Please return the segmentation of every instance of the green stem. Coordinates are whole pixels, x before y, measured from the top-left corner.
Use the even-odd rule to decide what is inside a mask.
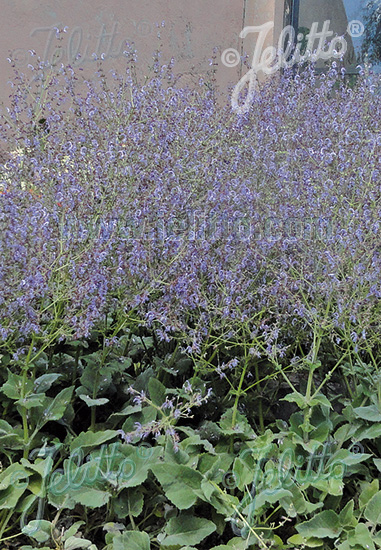
[[[174,365],[179,347],[179,342],[177,342],[176,345],[175,349],[172,354],[169,360],[167,365],[168,369],[171,369]],[[168,376],[167,375],[169,374],[166,370],[162,369],[160,369],[157,377],[159,381],[161,381],[165,386],[167,381]],[[163,373],[162,378],[160,375]]]
[[[99,368],[97,370],[95,376],[95,381],[93,386],[92,399],[96,399],[98,393],[99,385],[100,371],[103,367],[110,352],[110,348],[106,347],[103,340],[103,348],[102,355]],[[91,416],[90,431],[94,431],[96,422],[96,405],[91,408]],[[127,321],[127,319],[125,319],[118,324],[111,335],[113,339],[123,327]],[[107,314],[105,314],[105,326],[104,330],[106,335],[107,327]],[[105,335],[104,338],[105,341]]]
[[[95,375],[95,379],[93,388],[92,399],[96,399],[98,391],[99,382],[100,374],[100,370],[103,366],[104,364],[103,357],[101,363],[101,364]],[[96,406],[92,406],[91,409],[91,418],[90,431],[94,432],[95,428],[96,418]]]
[[[72,376],[72,385],[74,385],[76,380],[79,362],[79,359],[81,352],[82,351],[80,346],[78,346],[76,350],[74,366],[74,368]]]
[[[260,383],[258,365],[258,361],[256,361],[255,364],[255,369],[256,381],[258,386],[259,400],[258,412],[259,418],[259,424],[261,433],[263,434],[265,430],[264,421],[263,408],[263,404],[262,399],[260,393],[261,387]]]
[[[30,344],[28,353],[24,364],[22,368],[22,379],[21,396],[21,400],[24,400],[26,396],[26,387],[28,379],[28,373],[30,361],[34,346],[35,339],[34,335]],[[28,414],[26,407],[24,405],[20,405],[23,429],[23,436],[24,446],[23,457],[26,459],[28,455],[30,443],[29,439]]]
[[[315,399],[313,398],[319,393],[321,389],[331,377],[333,373],[343,360],[345,359],[346,355],[345,353],[338,361],[331,370],[331,371],[328,372],[324,379],[318,387],[311,397],[311,399]]]
[[[0,529],[0,541],[7,540],[16,536],[20,536],[20,534],[14,535],[10,537],[2,538],[2,537],[10,519],[13,514],[14,510],[12,509],[10,510],[3,510],[3,516]]]
[[[233,429],[236,423],[236,419],[239,400],[242,393],[242,387],[246,373],[248,363],[246,360],[241,374],[241,375],[238,388],[236,394],[235,402],[233,407],[232,422],[232,429]]]

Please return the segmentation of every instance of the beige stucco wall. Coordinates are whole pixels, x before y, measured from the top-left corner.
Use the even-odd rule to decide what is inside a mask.
[[[227,48],[234,48],[241,52],[252,53],[256,38],[253,34],[243,40],[238,36],[243,27],[249,25],[259,25],[270,20],[275,22],[275,35],[280,31],[283,13],[283,0],[56,0],[0,0],[1,11],[0,36],[0,68],[2,79],[0,91],[0,104],[6,105],[11,88],[7,82],[12,76],[12,70],[6,59],[11,53],[19,70],[29,72],[28,65],[33,59],[28,50],[34,50],[45,60],[52,60],[55,50],[54,27],[68,27],[62,45],[63,61],[73,61],[77,52],[83,54],[79,64],[89,75],[96,68],[92,53],[105,54],[107,68],[123,69],[124,60],[122,54],[126,40],[134,43],[138,51],[138,67],[143,75],[151,61],[151,54],[159,45],[163,50],[163,60],[173,55],[177,61],[176,69],[184,74],[183,82],[191,82],[210,71],[209,59],[213,56],[213,48],[218,48],[216,73],[215,77],[222,90],[238,81],[243,69],[240,64],[232,68],[225,67],[220,61],[220,52]],[[157,26],[165,20],[165,28],[160,29],[161,41],[157,37]],[[275,41],[273,31],[270,31],[267,43]]]
[[[264,44],[264,48],[268,46],[278,46],[278,38],[283,27],[284,0],[256,0],[252,1],[248,0],[245,3],[244,27],[253,26],[260,26],[269,22],[274,22],[273,28],[268,31],[266,40]],[[241,43],[241,49],[243,53],[247,53],[251,59],[258,39],[258,33],[250,33]]]

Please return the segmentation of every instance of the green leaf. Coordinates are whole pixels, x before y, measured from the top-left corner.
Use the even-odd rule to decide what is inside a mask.
[[[333,435],[334,439],[341,445],[353,437],[357,429],[356,425],[350,424],[344,424],[337,429]]]
[[[207,479],[216,479],[216,478],[220,472],[218,471],[221,461],[219,455],[213,455],[209,453],[204,453],[199,455],[197,468]]]
[[[25,512],[26,513],[34,504],[38,499],[38,497],[37,496],[33,494],[29,494],[29,495],[22,497],[17,504],[15,508],[15,512],[21,514]]]
[[[38,519],[40,520],[34,520],[30,521],[27,525],[22,528],[22,533],[34,539],[38,542],[45,542],[50,539],[52,528],[51,522],[44,520]]]
[[[234,462],[230,478],[231,483],[235,486],[241,491],[243,491],[246,485],[250,485],[253,481],[254,476],[253,473],[253,469],[249,467],[246,462],[237,457]]]
[[[27,459],[22,458],[21,462],[27,471],[30,470],[30,478],[28,488],[31,492],[37,496],[41,497],[45,497],[45,482],[49,475],[52,469],[53,463],[53,459],[49,456],[43,460],[39,459],[35,464],[30,463]]]
[[[325,443],[331,430],[331,424],[326,421],[322,421],[324,422],[320,422],[316,427],[315,430],[312,430],[310,436],[312,440],[318,441],[322,443]]]
[[[143,426],[155,420],[156,420],[158,412],[153,406],[145,406],[141,411],[130,415],[125,421],[122,426],[123,432],[133,432],[136,428],[136,423],[138,422]],[[136,442],[140,440],[140,436],[136,436]]]
[[[71,509],[69,510],[75,509],[76,503],[72,497],[70,492],[68,488],[66,476],[56,471],[54,476],[50,482],[48,488],[47,496],[49,504],[53,505],[56,509]],[[64,490],[63,491],[61,485],[62,485]]]
[[[209,480],[203,479],[201,483],[201,488],[205,497],[207,501],[210,501],[212,494],[214,494],[216,492],[216,488],[215,487]]]
[[[7,382],[1,387],[1,391],[9,398],[13,400],[17,400],[22,397],[23,377],[19,375],[14,374],[7,368],[8,375]],[[24,394],[31,393],[33,389],[33,384],[31,380],[27,379],[25,383]]]
[[[188,453],[183,450],[183,442],[180,443],[178,450],[175,450],[173,443],[169,438],[165,444],[165,448],[164,459],[165,463],[174,463],[178,464],[189,465],[193,461],[197,462],[197,457],[198,453],[196,453],[196,457],[190,457]]]
[[[300,548],[305,546],[310,547],[318,547],[323,546],[324,542],[324,541],[316,537],[312,537],[308,538],[304,537],[299,534],[297,534],[292,536],[286,541],[290,544],[292,544],[292,548],[297,548],[297,544]]]
[[[354,453],[347,449],[340,449],[334,453],[327,462],[327,466],[331,467],[336,464],[343,464],[346,466],[350,466],[358,464],[372,456],[371,454],[363,453]]]
[[[109,500],[111,496],[110,492],[103,491],[88,487],[83,486],[79,489],[74,491],[70,491],[70,495],[75,502],[87,507],[92,508],[96,508],[101,507],[106,504]]]
[[[312,519],[298,525],[296,525],[296,530],[305,538],[315,537],[322,538],[326,537],[331,538],[337,538],[340,534],[342,530],[342,526],[340,525],[339,516],[332,510],[324,510],[313,517]]]
[[[114,533],[119,533],[124,530],[125,526],[124,524],[115,522],[106,522],[108,523],[104,524],[103,529],[104,531],[105,529],[106,533],[111,533],[116,534]]]
[[[13,432],[13,428],[9,423],[2,419],[0,419],[0,437],[2,437],[4,435],[11,435]]]
[[[0,420],[0,448],[22,449],[24,446],[23,433],[22,428],[13,428],[9,423],[4,420]]]
[[[166,387],[156,378],[150,378],[148,385],[149,395],[151,400],[156,406],[160,407],[165,401]]]
[[[288,516],[292,517],[296,517],[298,515],[302,515],[309,514],[315,511],[319,508],[323,507],[323,503],[312,503],[306,500],[305,499],[303,493],[296,484],[294,481],[292,484],[287,484],[287,488],[293,496],[287,496],[279,498],[279,503],[286,512]]]
[[[0,509],[6,509],[8,510],[16,508],[28,485],[28,481],[29,475],[21,465],[15,462],[0,474]]]
[[[25,491],[26,487],[21,485],[17,486],[11,487],[0,491],[0,509],[14,509],[17,505],[21,496],[22,496]]]
[[[73,453],[77,449],[81,449],[83,452],[85,454],[94,448],[99,446],[108,441],[109,441],[119,435],[118,431],[112,430],[104,430],[106,431],[89,432],[81,432],[77,437],[72,440],[70,447],[70,452]]]
[[[378,470],[380,473],[381,471],[381,459],[373,458],[373,462]]]
[[[374,422],[380,422],[381,420],[381,413],[378,407],[374,405],[370,405],[370,406],[361,407],[357,407],[353,409],[353,411],[356,415],[356,417],[369,421]]]
[[[209,420],[205,420],[198,426],[197,431],[203,439],[206,439],[214,443],[218,441],[220,437],[221,431],[217,423],[213,422]],[[182,429],[184,430],[184,426]]]
[[[25,408],[29,410],[29,409],[43,405],[45,399],[45,395],[33,394],[28,394],[23,398],[16,401],[15,400],[15,404]]]
[[[235,537],[231,539],[230,539],[228,543],[226,545],[224,544],[216,546],[210,549],[212,550],[246,550],[249,548],[248,544],[246,540],[240,537]]]
[[[314,395],[313,399],[309,401],[309,405],[312,406],[319,404],[328,407],[328,408],[332,409],[332,405],[331,403],[326,396],[320,393],[319,393],[315,395]]]
[[[92,542],[89,540],[73,536],[71,536],[65,541],[64,546],[64,550],[74,550],[80,548],[88,548],[91,546]]]
[[[292,497],[292,493],[290,491],[283,488],[278,488],[274,489],[267,489],[262,491],[257,495],[255,497],[255,510],[258,510],[267,503],[272,504],[277,502],[281,499],[285,497]]]
[[[381,547],[381,533],[379,530],[378,532],[373,534],[373,541],[376,545],[377,547]]]
[[[63,540],[65,541],[70,537],[76,535],[80,527],[86,523],[83,521],[77,521],[68,529],[64,531]]]
[[[305,357],[303,361],[310,371],[314,372],[315,370],[320,368],[322,364],[320,360],[317,360],[313,361]]]
[[[38,394],[39,393],[45,393],[52,385],[58,378],[62,377],[62,374],[54,373],[49,373],[41,376],[37,378],[34,382],[34,392]]]
[[[364,483],[361,488],[362,489],[359,498],[359,505],[361,511],[366,505],[367,505],[370,500],[379,490],[379,482],[377,478],[370,482],[372,483],[366,482]]]
[[[232,425],[233,421],[233,413],[234,409],[230,408],[223,414],[219,423],[221,431],[224,435],[235,435],[242,434],[250,438],[254,438],[255,434],[248,421],[246,417],[237,411],[236,413],[234,426]]]
[[[352,498],[339,513],[339,518],[340,524],[344,527],[355,527],[357,523],[356,517],[354,515],[354,501]]]
[[[301,410],[302,408],[302,410],[308,406],[307,401],[305,396],[298,392],[293,392],[289,394],[287,394],[284,398],[280,399],[283,400],[296,403]]]
[[[148,534],[144,532],[132,531],[125,531],[122,533],[117,533],[113,538],[113,543],[112,550],[150,550],[150,539]]]
[[[165,548],[170,546],[183,545],[185,542],[191,545],[196,545],[216,530],[216,526],[213,522],[203,518],[198,518],[191,515],[184,515],[180,514],[180,516],[173,518],[169,520],[165,529],[167,536],[161,542],[161,547]]]
[[[353,439],[357,442],[359,442],[365,439],[375,439],[381,436],[381,423],[378,423],[374,424],[368,428],[364,429],[363,425],[358,429],[353,437]]]
[[[98,372],[100,368],[100,358],[98,352],[86,355],[83,359],[86,363],[86,365],[80,378],[80,381],[83,387],[86,389],[87,393],[91,394],[95,391],[96,395],[98,391],[98,386],[96,385],[98,380]]]
[[[156,463],[162,451],[160,447],[135,446],[118,443],[114,443],[95,450],[91,454],[91,462],[96,463],[96,471],[98,471],[98,479],[105,479],[114,486],[120,489],[139,486],[145,481],[148,476],[148,471],[151,465]]]
[[[0,473],[0,491],[9,488],[22,484],[26,488],[27,484],[28,484],[27,480],[29,476],[28,472],[18,463],[13,463],[8,467]],[[24,481],[20,483],[23,479]]]
[[[369,501],[365,509],[364,514],[365,518],[369,521],[374,525],[381,524],[381,491],[378,491]]]
[[[67,345],[71,347],[77,348],[79,347],[87,349],[89,346],[88,342],[84,340],[69,340],[71,341],[67,341]]]
[[[175,506],[181,510],[187,509],[194,505],[198,496],[196,492],[201,490],[201,484],[203,477],[199,472],[186,466],[172,463],[173,464],[156,464],[150,467],[161,485],[167,497]]]
[[[141,513],[143,509],[144,498],[143,497],[143,493],[135,488],[129,489],[124,489],[113,502],[113,507],[114,511],[118,518],[122,519],[126,517],[130,514],[134,517],[138,517]]]
[[[62,390],[53,400],[44,412],[40,421],[39,426],[40,428],[45,424],[50,421],[57,420],[61,419],[64,414],[66,409],[70,403],[73,394],[74,386],[72,386]]]
[[[374,546],[372,535],[369,530],[367,526],[363,523],[359,523],[355,529],[355,536],[351,538],[351,546],[358,544],[362,548],[371,550],[375,550],[375,544]]]
[[[116,419],[119,421],[120,417],[123,417],[128,416],[134,413],[139,412],[143,409],[141,405],[128,405],[121,410],[122,411],[116,412],[114,413],[109,416],[109,421]]]
[[[155,377],[155,372],[153,368],[149,367],[148,369],[144,369],[138,376],[134,382],[133,386],[136,391],[139,392],[144,391],[146,392],[148,388],[148,384],[150,379]]]
[[[339,496],[343,494],[344,483],[340,477],[338,480],[337,476],[335,477],[330,477],[327,479],[321,479],[317,478],[316,480],[310,482],[311,486],[316,488],[321,491],[335,496]]]
[[[182,441],[182,448],[188,452],[188,453],[192,454],[193,450],[196,453],[198,449],[201,445],[209,454],[215,455],[216,453],[212,444],[206,439],[202,439],[198,433],[194,433],[194,434],[188,437]]]
[[[90,407],[99,406],[99,405],[103,405],[109,402],[109,399],[107,398],[101,398],[93,399],[86,395],[83,394],[78,396]]]
[[[211,494],[208,500],[213,507],[217,513],[227,517],[232,516],[237,508],[241,504],[237,497],[227,493],[221,493],[217,490],[215,493]]]

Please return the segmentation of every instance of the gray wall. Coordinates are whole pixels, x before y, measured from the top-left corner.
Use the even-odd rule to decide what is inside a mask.
[[[123,41],[128,40],[134,43],[138,51],[140,74],[146,73],[151,60],[151,54],[159,45],[156,24],[165,21],[165,28],[161,30],[164,58],[173,55],[177,60],[177,69],[184,74],[182,81],[192,83],[210,70],[209,61],[215,46],[221,52],[227,48],[232,48],[252,54],[256,36],[249,36],[243,41],[238,35],[245,25],[260,25],[268,21],[275,21],[275,34],[271,31],[268,36],[267,44],[272,43],[281,28],[283,13],[283,0],[78,0],[0,0],[1,11],[0,36],[0,68],[2,79],[0,94],[0,105],[6,106],[11,89],[7,81],[14,75],[6,58],[12,53],[18,69],[33,76],[27,66],[33,59],[28,50],[34,50],[45,60],[51,60],[55,52],[54,26],[68,27],[62,43],[63,60],[72,62],[78,50],[82,55],[81,66],[86,74],[91,74],[95,66],[92,53],[106,53],[106,68],[123,69]],[[219,62],[216,78],[222,89],[237,82],[242,72],[242,67],[227,68]]]

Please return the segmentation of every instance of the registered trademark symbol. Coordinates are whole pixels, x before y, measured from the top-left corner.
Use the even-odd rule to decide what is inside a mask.
[[[363,23],[359,20],[353,20],[349,22],[347,29],[348,34],[353,38],[357,38],[362,36],[364,34],[365,28]]]

